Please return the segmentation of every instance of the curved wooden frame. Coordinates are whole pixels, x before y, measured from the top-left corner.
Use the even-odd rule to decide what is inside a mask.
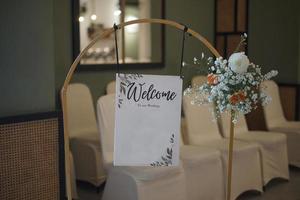
[[[65,79],[63,86],[61,90],[61,97],[63,117],[64,131],[64,140],[65,162],[65,170],[66,184],[67,194],[68,200],[72,200],[71,188],[70,165],[70,161],[69,156],[70,152],[69,145],[69,131],[66,125],[68,123],[67,110],[66,94],[68,86],[80,61],[85,54],[95,43],[101,39],[106,37],[115,31],[113,27],[112,27],[101,34],[97,36],[83,49],[72,64]],[[129,25],[135,24],[148,23],[168,25],[175,28],[184,31],[185,26],[181,24],[174,21],[162,19],[137,19],[139,20],[134,20],[122,23],[118,25],[118,28],[121,29]],[[203,43],[211,52],[215,57],[220,57],[220,55],[217,51],[208,41],[208,40],[195,31],[189,28],[187,32]]]

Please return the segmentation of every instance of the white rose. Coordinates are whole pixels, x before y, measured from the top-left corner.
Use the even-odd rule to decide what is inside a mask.
[[[239,53],[234,53],[229,57],[228,64],[231,70],[235,72],[236,73],[243,73],[247,72],[248,67],[250,63],[248,58],[245,54],[244,52],[237,52]]]

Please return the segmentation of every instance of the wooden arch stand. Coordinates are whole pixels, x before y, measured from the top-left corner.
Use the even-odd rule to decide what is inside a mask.
[[[101,34],[97,36],[83,49],[72,64],[68,72],[61,90],[61,97],[63,117],[64,137],[65,164],[65,170],[66,184],[67,196],[68,200],[72,200],[71,187],[70,161],[69,136],[69,132],[67,124],[68,124],[67,107],[66,95],[68,86],[80,61],[87,51],[98,41],[106,37],[114,32],[114,28],[112,27]],[[155,24],[161,24],[170,26],[183,31],[185,28],[185,26],[179,23],[170,20],[160,19],[137,19],[139,20],[134,20],[122,23],[118,25],[119,30],[129,25],[136,24],[146,23]],[[229,153],[228,160],[227,192],[226,199],[230,200],[231,186],[232,157],[233,135],[233,123],[231,123],[231,127],[232,133],[230,139]],[[189,28],[186,32],[194,37],[204,44],[211,52],[215,57],[220,57],[220,55],[214,47],[205,38],[195,31]]]

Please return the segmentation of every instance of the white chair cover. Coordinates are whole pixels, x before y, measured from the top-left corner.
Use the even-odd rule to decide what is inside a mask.
[[[181,122],[181,136],[180,158],[183,163],[186,180],[188,200],[192,200],[207,199],[214,200],[225,199],[225,193],[223,167],[221,156],[220,152],[218,150],[211,148],[197,146],[187,145],[187,130],[185,118],[182,117]],[[211,191],[211,188],[214,188],[214,192]]]
[[[154,199],[163,200],[167,199],[182,200],[186,199],[185,177],[184,175],[182,166],[174,167],[130,167],[112,167],[114,142],[114,118],[115,94],[110,94],[100,97],[97,103],[97,107],[98,121],[100,132],[103,155],[105,166],[108,173],[108,179],[104,190],[103,199],[106,200],[150,200]]]
[[[224,174],[227,174],[227,162],[228,144],[229,140],[222,138],[219,132],[217,124],[213,120],[212,115],[209,109],[209,106],[197,106],[191,104],[191,97],[184,96],[183,101],[183,105],[186,121],[188,133],[189,144],[203,146],[217,149],[221,151],[224,168]],[[234,145],[233,158],[232,192],[231,198],[234,199],[238,197],[242,192],[249,190],[255,190],[262,191],[262,173],[260,161],[259,149],[258,145],[244,142],[240,141],[235,141]]]
[[[287,121],[284,115],[283,109],[281,103],[278,85],[273,81],[265,81],[260,87],[265,89],[268,95],[272,96],[272,101],[268,105],[264,107],[264,112],[267,126],[268,130],[276,132],[281,132],[286,134],[287,138],[288,156],[289,160],[289,164],[300,167],[300,153],[299,149],[300,139],[300,122],[292,121]]]
[[[74,162],[72,154],[72,152],[70,152],[69,156],[70,162],[70,166],[71,182],[71,194],[73,199],[78,199],[77,187],[76,182],[76,177],[75,173]],[[66,194],[67,196],[67,193]]]
[[[112,81],[108,83],[106,87],[106,94],[111,94],[116,93],[115,89],[116,91],[116,82],[114,81]]]
[[[181,151],[180,157],[183,162],[183,164],[186,180],[186,185],[187,195],[186,199],[190,200],[207,199],[215,200],[224,199],[224,176],[222,168],[222,163],[220,153],[216,150],[203,147],[185,146],[181,140]],[[114,122],[114,95],[112,94],[100,98],[98,102],[98,112],[99,126],[102,131],[101,132],[102,141],[111,141],[106,144],[112,144],[113,140],[112,136],[114,124],[110,122]],[[133,179],[146,180],[154,180],[151,175],[154,171],[150,168],[140,167],[126,167],[121,168],[117,168],[128,171],[130,169]],[[108,156],[103,156],[109,164],[105,166],[111,167],[113,151],[112,150],[113,147],[105,144],[103,144],[103,152],[108,152]],[[167,171],[159,169],[154,173],[166,174],[170,173],[170,170]],[[116,173],[114,176],[120,175],[120,173],[114,171],[111,173]],[[163,193],[169,192],[166,189],[161,191]],[[147,172],[141,173],[143,169],[147,169]],[[210,190],[213,186],[215,189],[213,192]],[[112,189],[107,189],[109,194],[113,188]],[[107,131],[107,135],[103,134]],[[116,176],[115,179],[119,179]]]
[[[101,158],[102,155],[100,146],[99,137],[92,98],[88,87],[83,84],[76,83],[74,84],[70,84],[67,89],[68,123],[70,142],[70,148],[73,155],[76,174],[76,179],[88,182],[96,186],[100,186],[105,180],[105,175]]]
[[[272,132],[260,131],[250,131],[248,130],[246,121],[244,116],[240,114],[237,124],[235,124],[235,139],[249,142],[253,142],[259,144],[262,162],[263,176],[265,186],[271,179],[278,177],[286,179],[289,179],[288,159],[287,152],[287,144],[286,137],[284,134]],[[230,130],[230,114],[222,114],[222,127],[223,135],[228,138],[230,134],[229,130]]]
[[[180,149],[180,157],[183,163],[186,178],[187,198],[189,200],[197,200],[201,199],[206,200],[218,200],[225,199],[225,188],[223,168],[221,156],[220,152],[215,149],[204,147],[187,145],[183,145]]]
[[[191,81],[192,86],[199,85],[201,85],[207,82],[207,77],[203,75],[197,75],[199,76],[194,76]]]

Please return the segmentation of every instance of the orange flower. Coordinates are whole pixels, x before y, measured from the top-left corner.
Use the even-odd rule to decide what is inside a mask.
[[[238,95],[234,94],[230,97],[229,101],[230,99],[230,103],[234,105],[239,102]]]
[[[209,75],[208,73],[207,79],[207,83],[210,85],[216,85],[218,83],[217,76],[212,73],[210,73]]]
[[[246,98],[246,97],[243,91],[240,91],[235,93],[230,97],[229,101],[230,99],[230,103],[234,105],[245,100]]]
[[[238,96],[239,96],[239,100],[242,101],[243,101],[247,98],[246,97],[243,91],[239,91]]]

